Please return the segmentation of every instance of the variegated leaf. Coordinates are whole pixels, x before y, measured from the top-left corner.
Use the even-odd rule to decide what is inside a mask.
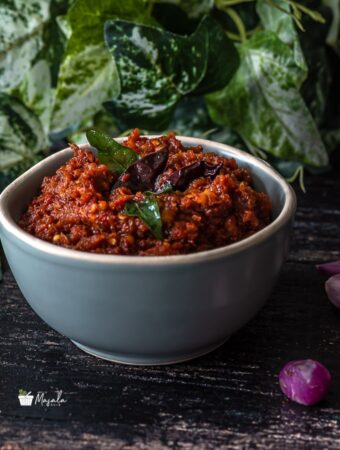
[[[315,123],[299,91],[300,86],[304,79],[304,70],[298,65],[291,49],[285,44],[272,31],[263,31],[257,33],[250,39],[239,46],[242,62],[236,74],[231,81],[223,90],[207,96],[208,109],[213,119],[217,122],[231,127],[249,144],[281,158],[294,160],[318,167],[327,165],[328,161],[327,153]]]
[[[56,101],[52,117],[52,131],[59,131],[82,122],[86,121],[102,108],[102,103],[117,96],[120,88],[119,79],[115,64],[106,48],[103,38],[103,25],[106,20],[117,17],[128,18],[139,22],[147,21],[148,13],[147,4],[142,0],[126,0],[122,2],[118,0],[77,0],[70,9],[66,17],[71,31],[71,36],[68,43],[65,56],[61,66],[56,93]]]
[[[48,142],[42,126],[35,114],[16,98],[4,94],[0,94],[0,172],[3,176],[11,174],[15,175],[31,166],[39,159],[41,152],[47,148]]]
[[[42,47],[43,43],[43,31],[44,25],[49,21],[49,12],[50,0],[10,0],[5,2],[0,2],[0,16],[1,20],[0,35],[0,91],[8,91],[20,83],[29,69],[32,62]]]

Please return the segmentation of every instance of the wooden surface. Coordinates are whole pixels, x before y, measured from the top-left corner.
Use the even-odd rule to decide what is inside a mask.
[[[324,281],[315,268],[315,263],[340,258],[340,169],[328,175],[307,177],[307,195],[297,190],[299,203],[291,252],[274,292],[266,305],[256,318],[215,352],[194,361],[175,366],[147,368],[122,366],[94,358],[81,352],[69,341],[51,329],[37,317],[24,300],[9,270],[5,270],[0,299],[0,450],[22,448],[51,449],[161,449],[165,448],[192,449],[340,449],[340,311],[330,304],[324,291]],[[286,361],[297,358],[312,358],[323,362],[333,374],[332,389],[324,402],[314,407],[303,407],[285,400],[279,388],[276,375]],[[41,406],[21,407],[17,397],[20,387],[31,392],[46,391],[46,396],[53,397],[56,389],[61,389],[66,403],[53,407]]]

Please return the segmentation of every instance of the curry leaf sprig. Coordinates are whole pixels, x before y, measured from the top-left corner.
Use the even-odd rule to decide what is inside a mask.
[[[151,193],[144,193],[145,198],[137,201],[133,200],[129,201],[125,204],[124,213],[131,216],[139,217],[149,228],[152,233],[156,239],[163,239],[162,222],[161,216],[157,200]]]
[[[116,140],[104,133],[94,130],[89,130],[85,133],[89,143],[98,150],[98,156],[101,162],[109,167],[109,169],[118,174],[123,173],[131,164],[139,159],[138,153],[127,147],[119,144]]]
[[[133,178],[132,183],[126,186],[137,192],[145,187],[148,189],[159,171],[163,169],[167,159],[167,151],[165,156],[161,151],[153,153],[141,159],[139,155],[133,150],[125,146],[121,145],[113,138],[101,132],[94,130],[88,130],[86,134],[89,143],[97,149],[100,162],[107,165],[109,169],[118,175],[125,175],[129,173],[129,178]],[[124,213],[130,216],[139,217],[149,228],[152,234],[158,239],[163,239],[162,226],[162,220],[158,204],[153,192],[144,191],[144,199],[138,200],[132,199],[125,204]],[[117,182],[113,187],[123,185],[120,177]],[[153,175],[143,179],[143,171],[147,167],[146,175]],[[140,163],[136,171],[130,169]]]

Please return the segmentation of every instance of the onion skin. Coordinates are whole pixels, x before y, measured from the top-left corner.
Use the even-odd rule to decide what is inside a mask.
[[[338,274],[333,276],[326,281],[325,285],[325,289],[328,297],[332,304],[338,308],[340,308],[340,273]]]
[[[281,389],[286,396],[291,400],[303,405],[309,406],[318,403],[324,398],[328,391],[331,383],[331,376],[327,368],[317,361],[308,359],[304,360],[289,361],[281,370],[279,376],[279,381]]]
[[[322,264],[316,266],[319,272],[328,277],[330,277],[334,275],[340,274],[340,260],[336,260],[338,261],[334,261]]]

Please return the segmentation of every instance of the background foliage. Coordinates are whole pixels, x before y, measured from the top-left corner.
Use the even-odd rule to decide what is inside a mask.
[[[329,169],[329,155],[340,143],[340,0],[167,0],[95,0],[5,0],[0,6],[0,188],[41,158],[61,140],[85,141],[84,132],[91,126],[115,135],[125,133],[132,127],[139,127],[146,131],[161,132],[171,129],[181,134],[205,137],[243,148],[268,160],[289,179],[301,175],[305,167],[312,172]]]

